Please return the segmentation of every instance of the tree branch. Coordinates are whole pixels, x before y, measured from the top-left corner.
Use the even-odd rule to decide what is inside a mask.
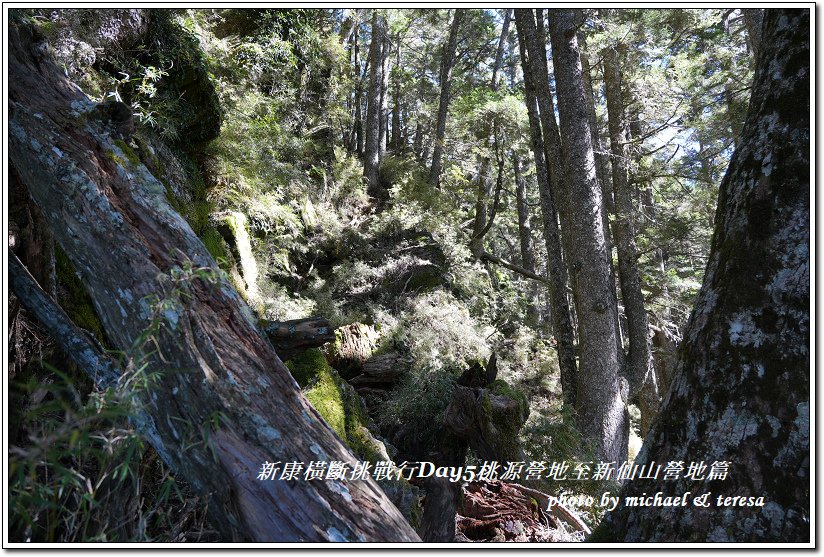
[[[488,261],[501,265],[510,270],[528,278],[544,283],[549,283],[549,280],[524,268],[502,259],[486,251],[482,253],[481,258]]]
[[[37,319],[57,342],[65,353],[98,385],[104,388],[114,386],[121,375],[120,366],[113,358],[103,352],[96,341],[92,340],[88,333],[73,323],[69,317],[44,291],[14,253],[9,253],[9,275],[10,285],[19,300]]]

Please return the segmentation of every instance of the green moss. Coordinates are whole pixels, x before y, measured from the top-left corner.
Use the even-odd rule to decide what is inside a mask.
[[[300,355],[285,362],[291,373],[302,389],[305,389],[314,378],[321,373],[333,371],[327,362],[325,357],[321,350],[316,348],[312,348]]]
[[[107,153],[107,157],[119,166],[124,167],[126,166],[126,160],[118,156],[115,152],[111,151]]]
[[[76,325],[94,334],[98,340],[103,341],[105,337],[103,327],[97,315],[90,298],[82,281],[77,277],[74,267],[62,249],[55,247],[55,261],[57,281],[65,290],[66,294],[60,298],[60,305]]]
[[[330,367],[320,349],[313,348],[286,362],[287,367],[303,390],[307,399],[338,435],[352,450],[359,458],[373,462],[384,459],[382,455],[385,449],[374,437],[367,427],[368,419],[366,410],[360,397],[354,390],[335,370]]]
[[[520,407],[524,414],[524,415],[528,414],[528,401],[525,393],[518,389],[512,387],[504,380],[499,379],[492,382],[488,387],[491,392],[497,395],[506,396],[514,400],[518,401]]]
[[[115,145],[120,149],[132,165],[137,165],[141,163],[141,160],[137,153],[135,152],[129,144],[122,140],[114,140]]]
[[[202,233],[209,225],[209,217],[214,206],[206,200],[198,199],[191,204],[191,208],[187,213],[185,218],[196,233]]]
[[[209,252],[217,261],[224,260],[228,260],[228,255],[227,244],[220,234],[215,228],[210,226],[211,227],[206,227],[200,235],[200,238]]]
[[[146,165],[156,178],[162,181],[164,180],[166,172],[166,168],[158,155],[154,153],[147,139],[143,137],[143,136],[139,130],[134,134],[133,139],[139,150],[140,158]]]
[[[483,413],[487,416],[491,417],[492,413],[492,408],[491,401],[487,392],[484,392],[482,396],[481,402],[481,406]]]
[[[307,398],[341,439],[347,440],[346,421],[346,409],[340,387],[330,369],[323,369],[316,375],[316,382],[304,392]]]

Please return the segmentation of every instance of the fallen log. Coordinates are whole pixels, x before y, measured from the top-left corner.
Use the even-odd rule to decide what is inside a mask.
[[[354,466],[356,459],[304,397],[289,372],[258,327],[252,313],[226,278],[217,273],[217,264],[190,227],[168,202],[165,185],[125,152],[129,147],[95,111],[96,105],[64,76],[31,26],[14,24],[8,25],[8,155],[12,165],[84,283],[112,347],[129,354],[140,339],[150,337],[153,350],[133,355],[158,378],[140,399],[151,423],[138,425],[167,465],[209,501],[210,519],[226,541],[418,541],[418,536],[374,480],[311,481],[258,478],[262,463],[341,461]]]
[[[363,364],[362,373],[348,381],[357,389],[368,387],[382,387],[386,389],[390,388],[396,384],[405,371],[409,369],[411,362],[407,359],[397,352],[388,352],[388,353],[377,355],[370,358]]]
[[[272,321],[260,320],[259,325],[272,344],[281,360],[285,361],[301,354],[311,348],[316,348],[335,340],[335,333],[327,319],[320,317],[309,317],[311,318],[283,321]]]

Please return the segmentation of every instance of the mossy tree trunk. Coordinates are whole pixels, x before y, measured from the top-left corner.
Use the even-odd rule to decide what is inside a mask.
[[[126,352],[154,325],[152,340],[157,349],[140,360],[160,378],[142,398],[148,419],[142,429],[165,462],[208,500],[212,520],[226,539],[257,541],[414,541],[417,535],[374,481],[261,481],[256,478],[263,462],[356,461],[350,452],[300,393],[293,378],[257,327],[249,309],[223,278],[214,283],[187,275],[186,270],[218,267],[186,222],[168,204],[165,187],[141,164],[130,161],[95,107],[46,54],[29,27],[9,27],[9,158],[59,243],[85,283],[113,347]],[[154,296],[166,301],[159,321],[150,299]]]
[[[680,461],[730,462],[727,480],[631,481],[624,486],[621,497],[662,492],[664,496],[712,492],[712,504],[706,508],[620,507],[605,518],[597,537],[617,541],[668,541],[810,542],[810,244],[810,51],[810,11],[806,9],[767,9],[751,101],[741,140],[720,187],[716,223],[706,275],[679,351],[672,384],[636,463]],[[765,497],[764,507],[718,507],[717,496]]]

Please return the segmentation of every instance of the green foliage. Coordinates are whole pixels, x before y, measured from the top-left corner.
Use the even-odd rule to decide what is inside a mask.
[[[457,373],[444,370],[430,373],[413,372],[406,375],[400,385],[392,391],[390,398],[378,409],[376,419],[383,431],[392,431],[403,427],[406,433],[403,439],[404,445],[397,448],[407,450],[419,447],[433,447],[438,436],[443,430],[443,417],[456,385]]]
[[[56,380],[50,384],[41,384],[33,379],[14,388],[22,390],[27,398],[42,401],[31,406],[23,417],[23,425],[29,436],[26,446],[10,446],[9,471],[10,537],[15,540],[55,542],[88,541],[149,541],[163,538],[163,533],[172,531],[175,516],[186,500],[178,484],[134,430],[126,425],[133,410],[131,395],[118,390],[94,391],[86,399],[75,388],[71,379],[52,368]]]
[[[415,369],[426,375],[432,375],[444,370],[463,370],[471,361],[485,360],[489,357],[490,349],[488,338],[493,330],[471,316],[468,308],[448,292],[440,289],[409,300],[391,334],[399,342],[408,348],[412,356]]]

